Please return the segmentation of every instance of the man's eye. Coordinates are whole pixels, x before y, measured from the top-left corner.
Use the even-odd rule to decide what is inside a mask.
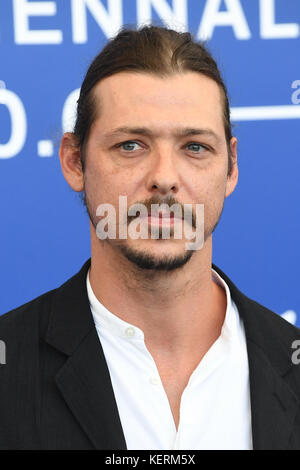
[[[133,146],[136,145],[141,145],[137,143],[139,142],[133,141],[125,141],[127,142],[123,142],[117,145],[117,148],[121,148],[122,146],[122,149],[129,152],[134,150]]]
[[[205,146],[199,143],[194,142],[189,144],[188,143],[187,147],[193,147],[192,150],[193,152],[198,153],[201,151],[204,151],[209,149]]]
[[[122,148],[127,153],[133,152],[133,151],[137,149],[133,147],[136,146],[140,146],[140,144],[136,141],[126,141],[116,145],[116,148]],[[193,142],[188,144],[187,143],[187,147],[191,147],[191,151],[194,153],[200,153],[204,151],[209,150],[206,146],[199,143]]]

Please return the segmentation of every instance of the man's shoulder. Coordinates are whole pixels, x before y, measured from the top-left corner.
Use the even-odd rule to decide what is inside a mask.
[[[87,270],[90,264],[89,259],[80,270],[65,280],[62,284],[15,308],[1,315],[0,316],[0,340],[5,334],[10,335],[20,331],[31,336],[31,330],[37,332],[41,334],[46,331],[51,312],[59,308],[60,312],[69,313],[66,317],[66,321],[70,321],[70,312],[66,311],[74,309],[74,304],[79,302],[85,289],[85,279]],[[69,299],[69,304],[65,304],[65,299]]]
[[[40,323],[44,317],[48,317],[51,308],[52,300],[54,294],[58,288],[56,288],[46,292],[31,300],[15,308],[8,311],[0,316],[0,337],[5,332],[12,331],[16,332],[18,330],[22,329],[25,325],[29,325],[31,323],[36,322]]]
[[[294,339],[300,338],[300,329],[288,321],[279,314],[254,299],[249,297],[237,287],[237,285],[218,267],[213,264],[213,268],[218,272],[229,287],[232,299],[235,303],[246,328],[248,336],[249,337],[254,340],[260,340],[263,342],[267,343],[269,339],[277,340],[282,343],[285,342],[289,344]]]
[[[289,340],[293,338],[300,337],[300,328],[290,322],[283,317],[278,313],[270,309],[264,305],[253,299],[248,297],[244,294],[242,294],[244,303],[248,307],[249,311],[253,312],[252,314],[257,322],[264,326],[267,332],[268,331],[278,335],[281,340]]]

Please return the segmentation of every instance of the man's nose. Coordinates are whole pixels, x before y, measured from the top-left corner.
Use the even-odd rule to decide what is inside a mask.
[[[156,153],[151,158],[151,166],[148,175],[147,185],[147,189],[151,192],[160,193],[165,195],[171,192],[173,194],[177,193],[179,188],[179,174],[176,168],[176,164],[174,156],[172,151],[163,151],[162,150],[154,152]]]

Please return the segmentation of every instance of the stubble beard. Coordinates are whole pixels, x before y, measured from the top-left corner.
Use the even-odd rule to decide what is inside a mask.
[[[113,240],[113,241],[108,238],[104,240],[99,239],[99,243],[107,242],[112,248],[119,250],[121,254],[137,268],[140,270],[151,270],[154,272],[171,272],[183,267],[191,259],[195,252],[195,250],[185,250],[183,254],[182,253],[174,255],[159,255],[140,250],[128,245],[126,239],[121,241],[117,239]],[[92,224],[96,231],[97,224],[98,222],[93,214],[97,212],[93,208],[85,191],[82,191],[80,197]],[[213,225],[206,230],[204,229],[204,243],[212,234],[215,230],[220,220],[223,211],[225,198],[225,196],[216,221]],[[162,232],[160,227],[158,241],[156,242],[160,243]]]

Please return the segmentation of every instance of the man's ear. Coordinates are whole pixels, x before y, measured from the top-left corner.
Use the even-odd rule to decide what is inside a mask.
[[[231,159],[232,163],[232,167],[230,175],[227,176],[226,188],[225,197],[226,198],[233,192],[237,184],[238,180],[238,175],[237,154],[237,139],[233,136],[230,141]]]
[[[60,146],[59,151],[59,156],[62,170],[64,177],[70,186],[74,191],[79,192],[83,191],[84,187],[84,181],[82,168],[80,156],[80,148],[76,136],[72,133],[68,132],[63,135]]]

